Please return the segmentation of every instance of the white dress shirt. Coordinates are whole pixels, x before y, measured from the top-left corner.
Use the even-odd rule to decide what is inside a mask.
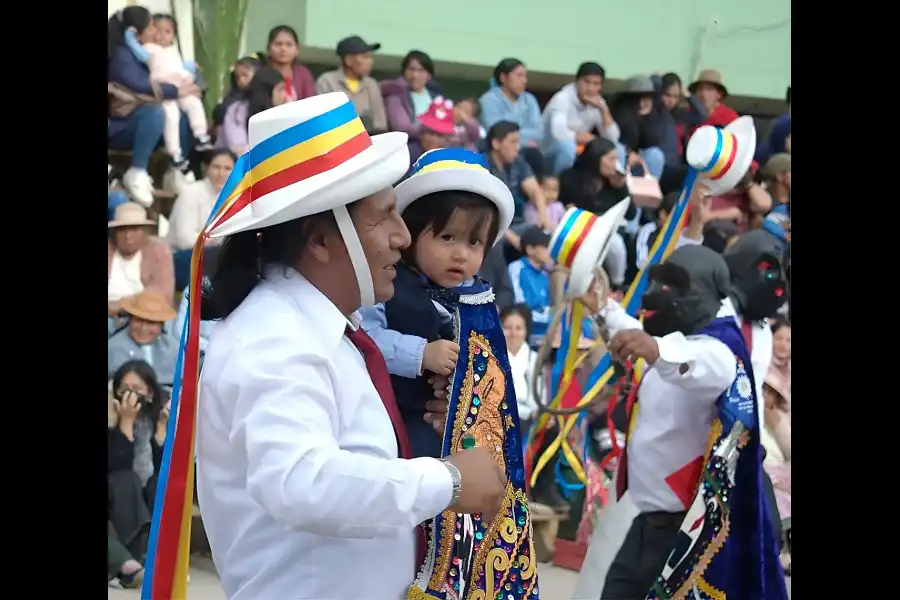
[[[344,335],[349,320],[316,288],[295,270],[273,269],[240,306],[214,329],[205,357],[197,428],[199,501],[215,564],[229,600],[404,600],[415,571],[415,525],[445,510],[452,496],[452,480],[446,467],[434,458],[400,459],[392,423],[373,385],[360,352]]]
[[[750,355],[754,380],[757,396],[759,426],[761,430],[765,428],[764,419],[765,408],[763,392],[763,386],[773,355],[773,334],[770,325],[767,320],[752,323],[751,330],[752,347],[750,351]],[[723,302],[723,310],[729,311],[733,314],[739,328],[742,328],[743,317],[737,313],[731,299],[727,298]]]
[[[628,440],[628,490],[633,502],[640,512],[681,512],[688,508],[666,481],[668,477],[705,454],[717,399],[733,382],[736,372],[736,360],[732,352],[723,342],[708,336],[698,335],[686,336],[677,332],[656,339],[659,347],[659,360],[645,371],[638,393],[636,424]],[[642,328],[641,322],[632,317],[616,302],[609,300],[602,312],[612,337],[621,330]],[[731,315],[723,305],[717,317]],[[683,364],[688,366],[683,374],[680,369]]]

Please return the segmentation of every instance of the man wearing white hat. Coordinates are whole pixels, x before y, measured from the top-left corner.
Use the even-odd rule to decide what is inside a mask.
[[[226,595],[233,600],[398,600],[405,597],[416,567],[416,526],[448,508],[461,513],[497,511],[506,481],[490,454],[476,448],[443,460],[427,458],[408,459],[408,444],[381,354],[358,326],[356,309],[391,298],[399,251],[410,243],[409,234],[397,211],[393,186],[409,165],[406,134],[392,133],[369,137],[345,93],[331,93],[280,106],[254,116],[249,123],[248,179],[223,191],[237,199],[210,224],[210,237],[226,237],[202,304],[203,318],[222,318],[209,341],[204,362],[197,425],[198,496],[205,528]],[[164,563],[159,546],[156,570]]]

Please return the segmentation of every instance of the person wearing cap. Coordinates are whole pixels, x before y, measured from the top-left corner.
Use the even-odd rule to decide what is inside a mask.
[[[174,299],[175,283],[173,258],[171,250],[164,241],[153,235],[157,223],[147,218],[147,210],[135,202],[127,202],[116,206],[112,220],[108,221],[108,335],[113,335],[124,313],[121,302],[146,290],[158,292],[171,303]]]
[[[575,81],[567,84],[552,97],[545,108],[542,117],[544,132],[542,150],[548,158],[553,173],[558,174],[573,165],[580,148],[585,147],[595,136],[593,131],[597,131],[600,136],[615,143],[619,142],[620,130],[605,100],[601,95],[602,88],[605,81],[605,69],[596,62],[585,62],[580,65],[575,75]]]
[[[410,159],[414,162],[425,152],[456,145],[454,137],[456,132],[456,126],[453,114],[454,102],[441,96],[437,96],[431,104],[426,112],[418,117],[419,129],[419,143],[417,147],[410,143]]]
[[[153,529],[156,552],[147,560],[144,593],[155,598],[184,597],[186,554],[184,491],[191,488],[195,415],[198,498],[216,567],[228,600],[283,600],[287,598],[352,598],[356,600],[401,600],[416,573],[417,525],[450,507],[457,513],[497,512],[506,487],[489,452],[476,447],[444,460],[412,457],[384,361],[374,342],[359,327],[358,308],[392,298],[400,253],[411,241],[391,186],[408,168],[407,135],[392,132],[370,138],[346,93],[328,93],[282,105],[255,115],[249,120],[250,162],[241,161],[226,185],[212,220],[195,248],[214,238],[224,240],[206,293],[192,298],[174,444],[162,467],[167,484]],[[196,402],[200,320],[219,319],[203,360],[202,401]],[[314,137],[326,143],[297,156],[295,150]],[[348,577],[347,565],[366,565],[366,578]],[[196,269],[191,289],[201,289],[200,272]],[[438,400],[429,407],[442,414],[447,404]],[[443,422],[440,414],[428,413],[428,421]]]
[[[337,92],[346,93],[351,99],[360,117],[370,132],[379,133],[388,131],[387,115],[379,84],[371,75],[373,64],[373,53],[380,49],[380,43],[370,44],[358,36],[351,36],[341,40],[336,47],[336,53],[340,61],[339,68],[320,75],[316,82],[316,90],[318,94]]]
[[[791,155],[788,153],[779,153],[772,156],[765,164],[762,170],[763,180],[766,185],[766,189],[772,199],[772,210],[774,211],[780,206],[786,207],[790,200],[791,190]]]
[[[704,69],[699,74],[696,80],[689,85],[688,89],[691,94],[697,96],[706,108],[707,118],[698,127],[708,125],[719,127],[725,127],[738,118],[738,114],[724,103],[728,96],[728,91],[722,82],[722,77],[720,72],[714,69]],[[693,134],[697,127],[689,132],[689,137]]]
[[[144,360],[154,369],[161,385],[173,386],[178,348],[177,343],[165,330],[165,324],[175,318],[177,313],[170,303],[169,299],[152,290],[148,290],[124,299],[121,303],[121,308],[128,318],[127,325],[108,339],[108,377],[112,377],[118,368],[128,360],[137,359]]]
[[[498,581],[518,581],[504,596],[516,600],[536,598],[537,575],[531,548],[518,412],[504,335],[490,284],[476,276],[489,248],[501,241],[513,218],[514,200],[506,185],[490,173],[481,154],[463,148],[446,148],[426,152],[413,166],[411,176],[396,187],[398,207],[413,242],[401,252],[393,299],[361,310],[364,329],[373,337],[385,358],[414,456],[453,456],[471,445],[488,449],[509,485],[500,515],[460,515],[445,511],[428,525],[430,556],[425,556],[409,597],[419,599],[444,596],[449,584],[462,598],[493,597]],[[430,378],[447,375],[453,383],[447,390],[449,402],[446,426],[435,431],[422,419],[433,392]],[[478,546],[503,551],[502,564],[487,568],[474,557]],[[488,526],[495,519],[519,526],[511,534],[502,534]]]

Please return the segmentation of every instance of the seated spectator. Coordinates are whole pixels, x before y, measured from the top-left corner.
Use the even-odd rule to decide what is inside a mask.
[[[129,317],[127,325],[122,329],[111,336],[108,341],[108,376],[111,377],[124,363],[134,359],[141,359],[147,362],[154,370],[160,383],[171,387],[174,383],[175,369],[178,351],[178,342],[165,332],[163,324],[175,318],[177,313],[170,305],[169,299],[153,291],[146,291],[122,301],[122,309]]]
[[[515,303],[524,305],[529,309],[531,326],[528,342],[532,346],[538,346],[545,335],[552,318],[552,308],[550,298],[550,283],[549,268],[554,264],[549,253],[550,234],[537,227],[532,226],[521,235],[521,249],[524,254],[523,257],[509,264],[509,275],[515,295]]]
[[[755,159],[761,164],[765,164],[772,155],[779,153],[791,153],[791,108],[790,85],[787,94],[787,112],[778,117],[773,123],[769,136],[759,142]]]
[[[173,85],[152,83],[147,65],[138,58],[126,43],[126,32],[132,30],[136,42],[155,40],[156,28],[148,10],[140,6],[129,6],[111,15],[108,25],[108,82],[117,86],[118,93],[112,94],[109,108],[108,135],[109,148],[132,153],[130,166],[122,178],[122,184],[135,201],[146,207],[153,205],[153,181],[147,170],[152,154],[162,140],[165,121],[163,109],[159,103],[143,102],[135,93],[145,97],[159,97],[166,100],[173,100],[187,95],[200,93],[199,87],[193,83],[179,87]],[[182,148],[186,156],[193,147],[193,139],[187,119],[181,119]],[[124,94],[132,99],[127,101],[122,100]]]
[[[790,200],[791,190],[791,155],[788,153],[779,153],[771,156],[762,169],[763,184],[771,197],[773,212],[780,206],[785,207],[784,213],[786,214],[786,207]]]
[[[478,102],[473,98],[466,98],[456,103],[454,107],[454,120],[456,124],[456,134],[459,146],[474,150],[476,149],[476,144],[486,136],[486,131],[477,118],[478,114]]]
[[[635,239],[635,261],[637,269],[642,268],[647,262],[649,258],[651,250],[660,232],[664,230],[665,225],[669,217],[676,205],[680,197],[680,192],[671,192],[665,194],[658,209],[656,220],[646,223],[639,229]]]
[[[657,92],[655,101],[657,111],[662,119],[662,137],[660,141],[660,147],[665,156],[665,167],[659,182],[664,193],[681,190],[688,168],[684,155],[688,133],[707,119],[707,110],[698,97],[690,95],[683,86],[680,77],[673,72],[661,76],[655,75],[651,77]]]
[[[174,250],[175,285],[177,290],[182,290],[187,287],[190,274],[191,255],[197,238],[206,226],[213,208],[234,166],[236,158],[229,150],[217,150],[212,156],[206,171],[204,180],[188,185],[175,201],[170,216],[167,240]]]
[[[169,415],[169,403],[158,382],[153,369],[143,360],[131,360],[122,364],[112,373],[108,396],[108,457],[109,521],[118,540],[136,562],[144,561],[158,478]],[[135,575],[134,564],[129,573]]]
[[[132,589],[142,587],[144,567],[132,557],[128,551],[116,537],[108,533],[107,573],[109,586],[118,589]]]
[[[518,407],[521,438],[525,440],[533,419],[538,416],[538,401],[533,391],[533,379],[536,374],[537,352],[530,347],[526,341],[530,336],[530,309],[526,306],[518,304],[500,311],[500,318],[506,340],[510,369]]]
[[[739,234],[748,230],[757,228],[761,225],[763,217],[772,209],[772,197],[753,179],[758,166],[755,161],[748,172],[732,190],[724,194],[712,197],[710,218],[711,222],[720,220],[732,222],[736,225]]]
[[[431,58],[425,53],[415,49],[406,55],[401,64],[401,76],[380,82],[380,86],[386,112],[388,126],[391,131],[408,133],[411,163],[423,152],[419,139],[419,117],[428,112],[434,98],[442,96],[440,86],[433,80],[435,71]]]
[[[282,75],[274,69],[268,67],[257,70],[250,83],[246,99],[234,102],[227,110],[216,143],[216,149],[230,150],[237,157],[249,151],[248,122],[251,117],[267,109],[286,103],[285,83]]]
[[[345,92],[350,98],[370,134],[382,133],[388,131],[388,122],[383,98],[377,81],[370,76],[373,68],[373,53],[380,48],[380,44],[369,44],[357,35],[342,39],[337,45],[336,52],[340,60],[340,68],[323,73],[316,82],[317,93],[321,94],[339,91]]]
[[[776,531],[782,531],[784,537],[790,537],[791,503],[791,426],[789,409],[790,401],[790,393],[781,374],[770,369],[766,375],[763,390],[765,401],[765,425],[761,431],[761,442],[765,450],[765,457],[763,461],[763,468],[771,480],[777,508],[777,517],[781,519],[780,526],[775,527]],[[790,575],[791,557],[784,539],[781,539],[781,563]]]
[[[453,103],[449,100],[445,100],[442,96],[437,96],[426,112],[418,117],[419,125],[419,142],[420,154],[413,155],[414,146],[410,146],[410,158],[413,163],[418,159],[421,153],[436,149],[449,147],[455,145],[455,137],[456,126],[453,119]]]
[[[590,141],[571,167],[560,175],[560,200],[567,206],[573,206],[601,215],[628,196],[628,191],[624,169],[618,161],[619,150],[616,144],[606,138],[598,137]],[[624,285],[628,262],[627,246],[622,234],[618,233],[611,237],[610,248],[603,265],[614,289],[618,290]],[[626,220],[633,220],[638,215],[636,206],[631,202],[626,213]]]
[[[555,175],[547,174],[539,178],[539,185],[547,206],[548,217],[550,222],[549,230],[555,229],[561,220],[565,212],[566,208],[559,200],[559,180]],[[537,210],[534,203],[529,202],[525,207],[525,222],[531,225],[540,225]]]
[[[158,293],[170,303],[174,300],[174,278],[172,253],[166,242],[150,234],[157,224],[147,218],[146,210],[136,203],[128,202],[117,207],[113,220],[108,222],[108,336],[118,328],[118,318],[123,315],[122,302],[146,290]]]
[[[646,165],[651,175],[657,179],[661,178],[666,158],[660,146],[664,135],[664,121],[661,113],[654,104],[655,91],[650,77],[643,75],[637,75],[628,79],[624,90],[613,100],[611,110],[612,116],[620,131],[619,141],[628,153],[637,152]],[[619,160],[625,164],[625,157],[620,155]]]
[[[547,212],[547,205],[540,187],[530,166],[520,154],[520,129],[516,123],[508,121],[500,121],[492,125],[488,134],[490,149],[485,156],[490,172],[506,184],[512,193],[515,201],[515,214],[513,220],[513,234],[517,235],[529,227],[525,222],[525,205],[530,202],[534,205],[536,224],[546,229],[552,229],[553,225]]]
[[[311,73],[308,68],[299,61],[300,48],[297,33],[292,27],[285,25],[279,25],[270,30],[268,37],[267,50],[267,66],[279,72],[284,82],[284,88],[285,98],[288,102],[306,98],[316,95],[315,84]]]
[[[787,403],[787,409],[789,416],[791,413],[791,356],[792,352],[791,337],[791,325],[785,320],[779,318],[772,321],[773,343],[773,353],[772,360],[770,364],[770,371],[775,371],[781,376],[785,386],[786,394],[784,397]]]
[[[542,116],[542,125],[545,131],[542,149],[550,163],[552,172],[558,174],[572,166],[580,150],[595,138],[594,130],[602,137],[612,142],[619,142],[620,131],[605,100],[600,94],[605,80],[605,69],[595,62],[581,63],[577,71],[574,82],[567,84],[554,95],[546,106]],[[621,161],[624,165],[624,157],[620,157]]]
[[[257,70],[262,66],[258,56],[249,56],[241,58],[233,65],[230,76],[231,86],[224,99],[213,111],[213,127],[217,137],[228,108],[235,103],[247,99],[250,84]]]
[[[718,127],[724,127],[738,118],[738,114],[731,108],[723,104],[728,95],[727,89],[722,83],[722,76],[717,70],[711,69],[702,70],[697,79],[689,87],[689,92],[700,100],[706,109],[707,113],[707,118],[689,132],[688,139],[699,126],[710,125]]]
[[[479,99],[482,125],[488,130],[501,121],[514,122],[519,128],[520,153],[535,174],[544,174],[544,159],[540,151],[540,147],[544,134],[538,101],[534,95],[527,91],[527,73],[525,65],[519,60],[514,58],[506,58],[499,62],[494,70],[489,89]]]

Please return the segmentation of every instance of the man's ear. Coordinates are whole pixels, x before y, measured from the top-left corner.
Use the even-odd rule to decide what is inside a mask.
[[[316,226],[310,235],[307,243],[307,247],[310,253],[318,262],[327,263],[333,256],[336,242],[343,243],[340,235],[339,230],[326,227]]]

